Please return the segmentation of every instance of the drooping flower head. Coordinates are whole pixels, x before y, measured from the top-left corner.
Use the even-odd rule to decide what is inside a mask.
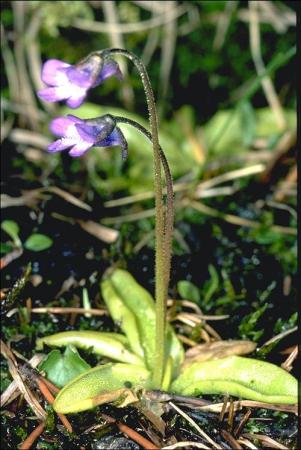
[[[53,119],[50,125],[50,129],[52,133],[61,138],[48,145],[48,152],[57,152],[69,149],[69,154],[74,157],[78,157],[81,156],[91,148],[95,146],[98,147],[108,147],[120,145],[122,149],[122,158],[126,160],[128,148],[124,135],[116,125],[114,118],[110,115],[105,115],[99,118],[83,120],[72,115],[68,115]]]
[[[84,100],[89,89],[97,86],[110,76],[115,76],[119,79],[122,79],[122,75],[118,65],[115,61],[107,57],[103,58],[100,54],[92,53],[74,66],[62,61],[54,59],[47,60],[43,66],[41,78],[48,87],[37,92],[38,96],[43,100],[51,102],[66,100],[67,105],[71,108],[76,108],[80,106]]]

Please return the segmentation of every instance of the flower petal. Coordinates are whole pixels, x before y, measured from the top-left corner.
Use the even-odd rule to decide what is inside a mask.
[[[92,147],[93,147],[93,144],[91,143],[86,142],[82,142],[77,144],[69,151],[69,155],[73,157],[77,157],[81,156],[88,150]]]
[[[91,87],[92,83],[91,82],[91,75],[89,69],[90,68],[81,68],[71,66],[67,69],[66,74],[70,83],[79,87],[87,89]]]
[[[65,72],[65,70],[62,71],[61,69],[66,69],[71,66],[70,65],[62,61],[54,59],[49,59],[51,60],[46,61],[42,69],[42,73],[41,77],[44,83],[52,86],[56,86],[65,84],[65,80],[67,80],[67,76]]]
[[[60,136],[64,136],[67,132],[68,127],[78,122],[82,122],[81,119],[76,118],[75,116],[69,115],[65,117],[58,117],[52,120],[49,127],[50,131],[55,135]]]
[[[76,124],[75,127],[81,139],[86,142],[90,143],[95,144],[97,135],[98,135],[101,130],[101,128],[97,126],[90,126],[86,124]]]
[[[74,109],[75,108],[79,107],[83,102],[86,96],[86,90],[82,89],[82,93],[79,93],[77,92],[70,97],[66,102],[66,103],[69,107]]]
[[[50,102],[55,102],[61,100],[66,99],[70,97],[70,90],[69,90],[64,87],[60,86],[61,87],[52,87],[41,90],[37,92],[38,96],[43,100]]]
[[[124,139],[120,132],[116,127],[111,134],[106,138],[101,141],[96,143],[95,146],[103,147],[107,147],[119,145],[123,145]]]
[[[106,61],[98,77],[96,82],[93,86],[95,87],[107,78],[112,76],[116,76],[119,80],[123,80],[123,76],[119,66],[116,61],[112,60],[107,60],[109,61]]]
[[[77,142],[73,139],[67,138],[64,138],[57,140],[52,143],[49,146],[48,144],[47,150],[50,152],[56,152],[64,150],[70,147],[76,143]]]

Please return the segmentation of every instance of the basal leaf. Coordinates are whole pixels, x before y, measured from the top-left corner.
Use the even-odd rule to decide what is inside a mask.
[[[134,364],[143,365],[143,360],[138,356],[130,352],[127,347],[127,340],[125,336],[115,333],[111,333],[92,331],[67,331],[48,336],[38,339],[36,345],[37,349],[42,349],[45,344],[52,347],[64,347],[70,344],[82,349],[87,350],[89,349],[96,354],[102,355],[115,360]]]
[[[153,366],[153,358],[155,351],[155,303],[150,293],[139,284],[137,282],[130,273],[124,270],[118,269],[111,274],[110,278],[117,294],[124,304],[134,315],[136,319],[141,343],[144,351],[146,364],[150,371]],[[176,373],[183,360],[184,354],[182,345],[176,336],[172,327],[168,325],[166,333],[166,356],[173,358],[174,368],[174,373]]]
[[[174,382],[171,386],[170,390],[176,394],[196,396],[204,394],[227,394],[246,399],[260,401],[270,403],[276,403],[293,404],[297,403],[297,380],[290,374],[281,368],[277,366],[264,361],[236,356],[227,357],[227,358],[195,363],[185,369],[179,377]]]
[[[65,414],[78,412],[93,408],[96,404],[95,398],[101,394],[111,392],[118,389],[135,387],[136,388],[150,388],[150,373],[144,367],[131,364],[124,364],[118,363],[116,364],[111,363],[98,366],[83,373],[66,385],[59,393],[53,405],[56,412]]]
[[[57,386],[62,387],[75,377],[91,368],[91,366],[83,360],[79,354],[74,346],[68,345],[63,355],[59,350],[52,350],[48,355],[44,361],[40,364],[39,368],[47,373],[47,378]]]

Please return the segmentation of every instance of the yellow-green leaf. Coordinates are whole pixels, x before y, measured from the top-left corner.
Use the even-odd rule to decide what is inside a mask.
[[[226,358],[203,362],[195,363],[185,369],[181,375],[177,378],[171,386],[171,392],[183,395],[196,396],[203,394],[227,394],[246,399],[260,401],[270,403],[277,403],[292,404],[297,403],[297,380],[290,374],[281,368],[273,364],[254,359],[235,356],[231,356]]]

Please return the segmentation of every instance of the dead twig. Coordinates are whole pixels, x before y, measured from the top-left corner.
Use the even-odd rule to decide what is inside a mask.
[[[45,429],[46,424],[44,421],[37,426],[23,442],[19,448],[21,450],[30,450],[34,443]]]
[[[229,432],[225,430],[221,430],[221,434],[224,438],[224,439],[230,443],[232,449],[235,450],[243,450],[243,448],[241,446],[237,441]]]
[[[125,434],[130,438],[146,449],[152,450],[156,450],[160,448],[156,446],[156,445],[149,440],[145,438],[137,432],[126,425],[109,416],[105,414],[101,414],[101,415],[106,422],[110,423],[114,423],[118,426],[119,430]]]
[[[234,434],[237,438],[241,433],[243,428],[246,424],[250,417],[252,413],[251,409],[248,409],[248,410],[241,420],[240,422],[234,431]]]
[[[53,404],[55,399],[44,382],[41,378],[36,378],[36,382],[41,392],[49,404]],[[64,414],[58,413],[57,414],[58,416],[65,427],[69,433],[73,432],[72,426],[67,418]]]
[[[48,380],[42,376],[40,374],[40,378],[48,388],[50,391],[51,392],[56,395],[60,392],[60,389]]]

